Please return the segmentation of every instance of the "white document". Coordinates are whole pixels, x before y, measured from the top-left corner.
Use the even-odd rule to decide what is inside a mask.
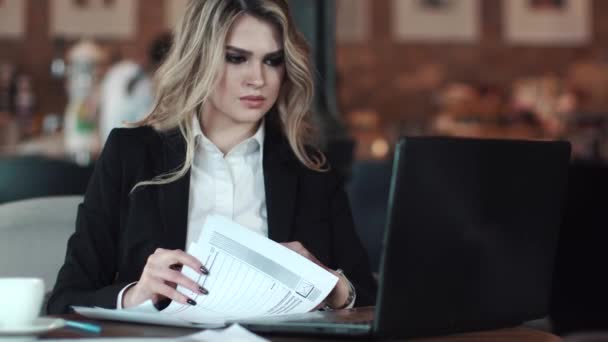
[[[210,328],[222,326],[227,322],[237,322],[242,319],[264,318],[309,312],[318,306],[327,296],[337,283],[338,278],[331,273],[297,253],[265,237],[220,216],[208,216],[199,241],[192,243],[187,252],[201,261],[209,271],[209,275],[201,275],[188,267],[183,267],[182,273],[198,283],[209,291],[208,296],[193,292],[178,285],[178,290],[197,302],[196,306],[180,304],[174,301],[166,308],[158,313],[149,301],[133,309],[115,310],[93,308],[73,307],[77,312],[87,317],[143,323],[180,326],[196,328]]]
[[[187,321],[204,323],[209,318],[220,318],[226,321],[237,321],[242,318],[265,317],[308,312],[317,307],[326,297],[336,285],[338,278],[326,270],[295,252],[265,237],[220,216],[209,216],[203,228],[201,236],[197,243],[192,243],[187,252],[202,261],[209,271],[209,275],[201,275],[187,267],[183,267],[183,273],[210,291],[208,295],[200,295],[180,286],[177,289],[197,302],[196,307],[173,302],[162,312]]]
[[[251,332],[237,324],[233,324],[228,328],[220,330],[206,330],[202,332],[178,338],[92,338],[78,339],[82,342],[99,342],[103,341],[120,342],[163,342],[167,341],[184,342],[266,342],[269,341]],[[73,342],[73,339],[50,339],[50,341],[61,342]]]
[[[208,321],[204,323],[197,323],[186,321],[158,311],[147,312],[127,309],[119,310],[108,309],[96,307],[95,308],[74,306],[72,307],[77,313],[89,318],[97,319],[123,321],[127,322],[162,325],[182,327],[198,329],[220,328],[225,326],[226,324],[222,319],[208,319]]]
[[[263,338],[251,332],[238,324],[233,324],[229,327],[222,330],[208,330],[192,335],[188,336],[179,342],[194,342],[198,341],[205,342],[268,342],[269,340]]]

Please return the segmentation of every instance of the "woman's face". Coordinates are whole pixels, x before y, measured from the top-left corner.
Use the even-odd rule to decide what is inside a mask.
[[[226,120],[235,124],[256,124],[276,102],[281,86],[285,70],[283,48],[280,34],[273,25],[249,15],[243,15],[235,21],[227,38],[225,49],[225,62],[217,83],[210,97],[209,105],[206,109],[206,115],[217,116],[213,119]]]

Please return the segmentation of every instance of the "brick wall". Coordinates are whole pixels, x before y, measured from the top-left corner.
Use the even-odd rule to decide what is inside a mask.
[[[385,122],[410,119],[423,119],[433,112],[432,92],[425,90],[403,90],[403,84],[422,64],[435,63],[444,69],[447,80],[453,80],[488,83],[507,88],[512,80],[522,76],[551,72],[562,74],[567,66],[578,60],[596,60],[608,57],[608,20],[603,20],[608,14],[608,1],[598,0],[593,1],[593,43],[588,46],[576,48],[552,47],[507,47],[502,39],[500,0],[482,0],[482,38],[477,44],[413,44],[395,43],[390,32],[390,0],[372,0],[372,37],[369,41],[359,44],[342,44],[337,47],[337,67],[339,74],[339,102],[343,113],[361,110],[376,110]],[[22,0],[27,2],[27,31],[25,39],[18,41],[0,39],[0,61],[10,61],[17,64],[20,70],[33,75],[41,113],[62,112],[65,106],[65,96],[62,83],[51,78],[48,67],[52,57],[52,40],[49,36],[49,0]],[[150,41],[163,30],[164,0],[139,0],[136,39],[118,42],[102,42],[127,57],[145,59],[146,48]]]
[[[338,93],[342,112],[347,114],[354,111],[377,111],[384,122],[424,120],[434,113],[433,94],[430,90],[405,89],[403,84],[422,65],[436,63],[444,72],[446,80],[461,81],[494,85],[507,90],[514,79],[519,77],[552,73],[563,75],[567,67],[574,61],[587,60],[597,61],[608,60],[608,19],[608,1],[596,0],[592,2],[593,43],[583,47],[513,47],[506,44],[502,36],[501,0],[481,0],[481,37],[479,43],[469,44],[457,43],[431,44],[416,44],[396,43],[391,36],[390,9],[390,0],[372,0],[372,39],[360,44],[343,44],[337,47],[338,70],[340,86]]]
[[[52,112],[63,113],[66,103],[66,97],[63,82],[55,80],[50,76],[50,63],[53,57],[53,38],[49,36],[50,8],[50,0],[21,0],[26,2],[26,34],[23,40],[0,39],[0,62],[7,61],[15,64],[20,72],[25,72],[33,77],[38,104],[38,113],[43,114]],[[101,44],[126,57],[145,61],[148,45],[164,28],[164,0],[139,0],[135,39],[128,41],[102,41]]]

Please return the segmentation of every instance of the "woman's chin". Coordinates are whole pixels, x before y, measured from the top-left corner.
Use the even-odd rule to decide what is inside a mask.
[[[235,119],[240,122],[248,122],[252,123],[257,122],[263,118],[269,109],[263,108],[265,109],[244,109],[237,115],[236,115]]]

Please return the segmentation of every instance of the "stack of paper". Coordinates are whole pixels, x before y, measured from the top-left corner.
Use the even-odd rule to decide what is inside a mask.
[[[147,323],[205,328],[221,326],[227,322],[234,322],[248,318],[260,318],[308,312],[317,307],[330,292],[338,281],[337,277],[304,257],[271,240],[220,216],[209,216],[204,226],[199,241],[192,243],[187,252],[202,261],[209,271],[209,275],[202,275],[187,267],[183,268],[182,273],[194,280],[209,291],[209,295],[200,295],[178,285],[178,290],[197,302],[197,306],[185,305],[173,301],[165,310],[158,312],[149,302],[137,308],[125,310],[73,307],[77,312],[87,317]]]

